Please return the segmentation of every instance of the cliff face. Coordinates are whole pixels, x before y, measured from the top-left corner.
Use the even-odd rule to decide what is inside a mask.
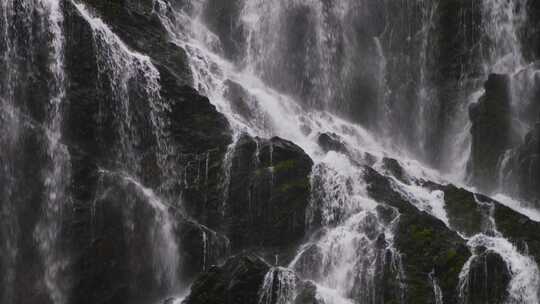
[[[538,55],[538,8],[534,1],[505,1],[504,12],[517,21],[524,10],[526,23],[514,26],[522,48],[523,71],[494,71],[502,59],[493,50],[514,51],[507,33],[490,33],[487,16],[501,18],[497,12],[488,10],[496,0],[474,1],[289,1],[85,0],[4,0],[0,6],[0,246],[0,303],[13,304],[178,303],[185,293],[185,303],[265,303],[269,304],[346,303],[537,303],[540,290],[540,225],[535,211],[505,200],[501,202],[448,183],[424,163],[443,172],[450,167],[461,171],[479,191],[490,194],[503,190],[538,207],[540,180],[540,132],[538,120],[538,91],[534,61]],[[472,143],[466,173],[450,155],[462,144],[455,128]]]

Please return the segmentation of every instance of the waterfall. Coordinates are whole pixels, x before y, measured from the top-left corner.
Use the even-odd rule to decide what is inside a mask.
[[[335,294],[336,298],[328,303],[355,300],[361,303],[371,303],[378,299],[376,274],[385,266],[381,258],[387,252],[393,252],[393,280],[399,283],[404,277],[399,255],[392,246],[393,233],[391,225],[382,222],[375,211],[377,204],[366,193],[361,170],[357,162],[366,163],[365,152],[380,157],[388,147],[374,138],[371,131],[331,114],[332,104],[342,90],[331,82],[344,71],[335,71],[337,59],[332,56],[342,45],[349,17],[345,12],[353,10],[354,4],[347,1],[336,4],[314,1],[273,2],[245,1],[237,13],[241,21],[236,26],[245,28],[238,42],[244,49],[233,56],[227,50],[226,41],[211,29],[204,12],[207,3],[197,2],[196,9],[189,11],[174,11],[175,19],[160,11],[159,16],[167,27],[172,41],[185,48],[190,58],[195,87],[199,88],[231,122],[236,134],[246,132],[256,136],[278,136],[295,141],[316,161],[312,175],[312,197],[307,219],[311,225],[324,227],[322,232],[302,246],[288,268],[294,270],[303,278],[308,278],[316,283],[318,292]],[[429,104],[434,97],[428,73],[432,49],[430,37],[437,19],[438,2],[423,2],[414,3],[421,9],[418,31],[410,32],[420,43],[418,84],[415,88],[418,99],[415,104],[418,120],[418,137],[424,146],[427,134],[422,134],[429,125],[435,110]],[[450,227],[442,191],[430,191],[416,182],[406,183],[393,178],[394,189],[421,210],[429,213]],[[484,16],[497,17],[498,22],[485,24],[485,35],[492,38],[496,45],[516,39],[519,18],[505,11],[510,20],[500,15],[500,7],[491,2],[482,8]],[[505,240],[501,235],[491,248],[500,253],[513,271],[510,294],[522,289],[525,298],[530,297],[535,287],[522,285],[524,273],[522,265],[536,265],[530,259],[510,250],[503,249]],[[463,181],[469,141],[467,128],[453,135],[452,156],[454,165],[458,163],[459,174],[454,175],[456,181]],[[305,49],[285,49],[289,18],[300,18],[307,28],[301,28],[305,36],[301,42]],[[259,118],[248,120],[236,111],[227,90],[231,82],[239,84],[244,92],[246,106]],[[326,132],[336,133],[346,147],[348,153],[322,152],[315,142],[319,135]],[[483,59],[486,67],[504,66],[504,57],[518,49],[505,50],[504,45],[494,48],[488,47],[489,59]],[[439,180],[439,175],[420,171],[417,163],[406,161],[407,170],[416,181],[427,175],[430,180]],[[284,61],[288,50],[296,60],[301,60],[291,73],[300,73],[298,78],[290,79],[283,75],[288,67]],[[463,121],[468,103],[475,102],[482,91],[474,91],[457,112]],[[386,61],[389,55],[384,49],[387,45],[373,40],[378,59]],[[432,275],[433,291],[436,303],[442,303],[442,294],[436,278]],[[275,273],[274,269],[267,274],[263,285],[267,299]],[[309,95],[310,84],[305,79],[314,80],[323,91]],[[479,235],[470,240],[470,247],[476,240],[484,239]],[[507,9],[515,12],[517,5]],[[389,65],[378,62],[377,67]],[[464,267],[462,281],[467,271]],[[514,60],[515,68],[520,60]],[[399,157],[407,159],[402,152]],[[529,278],[534,279],[534,270]],[[378,81],[388,81],[383,77]]]
[[[272,267],[265,276],[263,283],[259,292],[259,304],[289,304],[295,299],[296,285],[296,276],[294,272],[288,269],[279,267]]]
[[[169,110],[168,105],[161,101],[159,80],[160,76],[158,71],[151,61],[149,57],[130,50],[125,43],[116,36],[102,20],[91,15],[83,5],[74,3],[78,11],[91,27],[95,46],[98,57],[99,78],[108,80],[110,87],[100,88],[112,94],[116,118],[119,122],[117,131],[120,144],[115,148],[117,157],[116,171],[120,172],[120,177],[129,184],[134,185],[154,210],[155,216],[153,227],[149,227],[150,239],[154,242],[152,255],[157,279],[170,289],[175,289],[178,283],[179,257],[177,240],[174,236],[175,223],[167,208],[153,190],[143,186],[138,180],[138,176],[142,173],[140,153],[136,150],[136,146],[147,140],[144,130],[140,130],[141,124],[145,119],[149,124],[145,126],[151,130],[152,140],[156,147],[157,164],[163,177],[159,189],[166,196],[167,183],[173,182],[172,175],[173,168],[168,164],[168,155],[173,152],[167,142],[165,127],[167,123],[164,114]],[[140,99],[132,100],[137,93],[145,97],[148,104],[144,105],[139,104]]]
[[[523,67],[524,61],[519,35],[519,31],[525,26],[527,17],[525,8],[527,0],[514,0],[510,1],[498,0],[482,0],[482,17],[485,37],[483,43],[485,57],[483,63],[484,75],[494,72],[497,73],[513,73]]]
[[[500,233],[497,229],[496,221],[493,216],[493,205],[489,203],[484,203],[480,201],[475,197],[477,204],[489,206],[489,211],[487,215],[488,221],[482,232],[470,238],[467,244],[470,247],[473,254],[465,264],[460,274],[460,282],[459,287],[460,299],[463,304],[472,303],[475,301],[471,297],[471,292],[490,292],[488,280],[496,278],[490,278],[487,272],[494,265],[488,266],[485,257],[481,258],[480,253],[493,252],[499,255],[504,262],[511,276],[510,282],[508,283],[507,298],[503,299],[503,303],[536,303],[539,301],[540,279],[540,271],[537,264],[532,257],[528,255],[527,250],[524,252],[520,250]],[[471,274],[471,264],[477,261],[484,259],[483,274],[485,281],[481,290],[473,290],[476,278]]]
[[[16,183],[8,178],[14,170],[14,165],[11,160],[14,158],[11,155],[15,152],[10,148],[16,145],[18,137],[20,123],[14,103],[14,89],[15,85],[14,81],[17,77],[16,63],[12,60],[15,56],[17,47],[16,42],[12,40],[10,36],[12,32],[10,25],[14,18],[14,12],[13,1],[0,1],[2,13],[1,34],[1,49],[2,53],[1,62],[1,67],[4,72],[1,79],[0,88],[2,89],[0,97],[0,101],[2,108],[0,115],[0,121],[2,126],[5,131],[0,136],[1,145],[0,150],[1,169],[0,173],[0,184],[2,204],[0,208],[0,213],[3,220],[0,226],[0,235],[2,240],[4,240],[0,246],[2,258],[2,262],[4,274],[1,282],[4,287],[1,301],[11,303],[14,297],[13,292],[15,276],[15,265],[18,253],[18,240],[19,234],[15,208],[10,201]]]
[[[17,179],[13,174],[18,169],[8,167],[16,162],[16,148],[24,133],[29,129],[37,129],[43,132],[43,144],[46,148],[46,162],[40,172],[33,172],[41,177],[44,190],[42,196],[43,203],[34,207],[41,210],[41,217],[35,228],[33,235],[39,249],[43,266],[43,279],[48,295],[53,303],[60,304],[67,302],[68,288],[64,275],[68,260],[63,254],[60,244],[62,233],[63,212],[69,205],[69,197],[66,190],[69,177],[69,155],[65,146],[61,143],[62,135],[62,108],[65,97],[63,14],[60,0],[46,1],[2,1],[1,6],[2,20],[1,31],[2,73],[0,98],[2,109],[0,121],[5,131],[0,141],[3,147],[2,152],[2,211],[3,224],[1,229],[2,239],[7,241],[2,244],[3,263],[5,268],[3,302],[12,303],[15,274],[16,260],[18,256],[18,243],[23,236],[19,234],[17,210],[18,206],[14,205]],[[48,96],[44,96],[44,122],[39,122],[40,118],[27,116],[22,110],[25,98],[33,98],[20,93],[21,88],[28,90],[32,85],[32,73],[49,73],[51,78],[48,87]],[[40,70],[42,52],[46,52],[47,72]],[[39,157],[39,151],[35,151],[35,158]],[[44,25],[36,31],[36,25]]]
[[[57,304],[71,304],[72,290],[96,287],[76,276],[96,266],[95,277],[117,271],[127,278],[111,283],[104,278],[102,282],[131,295],[145,292],[131,290],[149,284],[148,298],[175,295],[202,269],[204,279],[219,272],[221,251],[228,253],[227,225],[235,220],[230,208],[229,186],[235,177],[235,156],[243,133],[256,138],[255,165],[259,167],[263,152],[259,138],[279,137],[297,145],[313,162],[311,174],[302,185],[311,189],[307,200],[305,237],[287,248],[248,248],[276,256],[274,265],[256,265],[264,276],[257,294],[258,304],[292,304],[308,289],[315,301],[326,304],[364,304],[406,302],[418,276],[424,278],[432,303],[446,303],[450,284],[441,272],[441,256],[426,257],[421,263],[433,263],[415,275],[401,232],[408,217],[427,219],[419,224],[452,234],[452,246],[460,247],[468,256],[461,262],[456,299],[466,304],[491,296],[488,262],[497,263],[507,290],[497,290],[497,295],[504,294],[504,303],[540,303],[540,270],[533,257],[498,230],[494,214],[481,214],[489,219],[485,228],[466,235],[453,225],[455,219],[447,194],[448,181],[475,192],[466,172],[473,160],[473,121],[468,111],[486,92],[481,86],[492,72],[509,76],[512,145],[499,158],[493,179],[497,192],[516,194],[515,175],[520,146],[535,122],[539,69],[526,52],[524,33],[529,21],[528,0],[466,0],[459,5],[437,0],[231,0],[225,4],[218,0],[153,0],[144,17],[122,6],[130,14],[115,16],[100,15],[100,5],[86,0],[0,0],[0,151],[0,303],[18,303],[26,288],[35,288],[36,299]],[[189,194],[190,168],[179,163],[192,139],[176,137],[176,109],[194,101],[183,95],[185,82],[210,99],[209,112],[219,111],[231,126],[233,141],[217,148],[224,159],[214,160],[211,150],[197,151],[193,179],[206,190]],[[89,102],[97,109],[88,123],[97,125],[97,154],[88,157],[70,137],[70,120],[65,109],[79,101],[70,97],[70,64],[68,30],[88,32],[90,53],[95,56],[95,94]],[[154,48],[121,31],[136,31],[147,22],[170,40]],[[269,144],[269,197],[278,198],[279,175],[276,170],[281,147]],[[500,193],[494,197],[535,223],[540,213]],[[187,66],[190,79],[177,79],[170,63]],[[118,220],[113,236],[100,236],[100,229]],[[198,208],[213,215],[190,214],[187,205],[197,203],[204,201]],[[387,183],[386,193],[377,198],[372,189],[375,183]],[[89,180],[81,199],[77,197],[77,178]],[[109,260],[111,265],[95,265],[92,254]],[[478,210],[493,209],[499,205],[477,201]],[[246,208],[251,215],[256,207],[250,192]],[[118,6],[150,5],[125,1]],[[121,24],[140,17],[141,24]],[[195,113],[188,120],[207,119]],[[182,300],[170,298],[164,303],[178,303]],[[296,219],[283,226],[299,226]],[[107,244],[101,237],[123,244]],[[334,141],[325,148],[322,140]]]
[[[509,284],[508,297],[504,303],[538,303],[538,291],[540,287],[540,273],[536,264],[532,258],[522,254],[517,250],[515,246],[501,236],[495,236],[495,237],[479,234],[469,240],[468,245],[472,248],[477,248],[482,247],[497,253],[503,258],[512,276],[511,280]],[[460,275],[460,296],[464,304],[470,303],[468,286],[474,278],[470,277],[470,269],[471,263],[478,257],[475,253],[466,263]]]
[[[102,90],[112,93],[113,108],[117,109],[114,114],[118,120],[118,137],[121,143],[116,147],[118,158],[118,163],[122,165],[129,164],[136,167],[123,169],[137,174],[141,169],[137,167],[141,161],[140,156],[136,153],[135,148],[143,139],[136,124],[141,119],[140,115],[144,115],[138,107],[142,106],[131,101],[133,96],[138,93],[148,98],[148,106],[143,108],[149,110],[149,120],[152,124],[159,124],[159,112],[164,111],[164,105],[159,102],[160,94],[159,73],[147,56],[131,51],[108,27],[101,19],[94,17],[88,12],[83,4],[75,4],[79,12],[92,28],[94,44],[98,58],[99,76],[105,85],[108,83],[110,87],[103,87]],[[159,145],[162,128],[158,125],[158,128],[151,128]]]
[[[60,0],[48,0],[43,3],[45,11],[48,16],[49,30],[52,35],[52,39],[50,71],[53,77],[51,84],[51,95],[46,130],[48,142],[47,154],[49,159],[44,176],[46,206],[44,207],[42,219],[38,224],[34,233],[42,253],[45,267],[44,280],[54,304],[64,304],[68,295],[66,279],[61,277],[64,273],[68,262],[67,258],[62,255],[59,245],[62,229],[62,218],[65,208],[69,207],[70,200],[66,190],[70,176],[69,170],[69,153],[66,147],[60,143],[62,135],[62,107],[65,97],[64,51],[63,16]]]
[[[443,296],[442,291],[435,276],[434,271],[432,271],[429,275],[430,278],[432,282],[434,298],[435,298],[435,304],[443,304]]]

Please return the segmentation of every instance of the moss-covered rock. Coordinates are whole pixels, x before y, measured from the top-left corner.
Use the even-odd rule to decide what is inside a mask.
[[[369,185],[368,190],[371,196],[381,203],[389,205],[397,209],[400,213],[399,220],[396,228],[394,245],[401,255],[406,284],[405,299],[407,303],[435,303],[435,296],[430,274],[436,278],[442,291],[444,303],[458,303],[458,297],[456,293],[459,283],[459,275],[461,270],[471,254],[464,240],[456,233],[447,228],[443,222],[424,212],[419,210],[406,200],[398,193],[393,190],[389,180],[372,169],[366,168],[366,179]]]
[[[290,142],[277,138],[266,140],[258,138],[254,138],[244,135],[237,142],[232,162],[230,183],[225,212],[226,224],[234,250],[250,247],[289,247],[299,241],[304,236],[305,228],[305,211],[309,201],[310,189],[310,176],[312,164],[311,159],[297,146]]]
[[[466,236],[472,236],[483,231],[484,224],[486,220],[487,214],[477,202],[475,198],[475,194],[460,188],[457,188],[451,184],[443,188],[444,194],[445,205],[444,207],[447,213],[449,221],[451,227],[462,233]]]
[[[485,250],[485,248],[477,248],[476,250],[481,252],[476,252],[469,266],[469,272],[465,282],[463,282],[462,292],[464,297],[464,303],[489,303],[498,304],[507,303],[508,289],[510,281],[512,277],[510,270],[503,259],[500,255],[490,250]]]
[[[264,277],[271,267],[258,257],[250,254],[241,254],[233,257],[226,261],[224,265],[218,266],[213,266],[207,271],[201,274],[195,281],[192,286],[190,295],[185,299],[183,303],[188,304],[257,304],[259,299],[259,291],[263,283]]]
[[[540,264],[540,222],[536,222],[504,205],[494,202],[490,200],[490,201],[496,204],[493,213],[493,217],[496,223],[498,230],[506,237],[510,240],[525,254],[530,254],[535,259],[536,263]],[[485,201],[490,199],[484,197]]]

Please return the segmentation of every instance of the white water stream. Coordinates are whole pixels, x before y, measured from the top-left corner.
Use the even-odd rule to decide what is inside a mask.
[[[186,49],[190,58],[195,87],[208,97],[230,121],[236,134],[243,132],[262,137],[279,136],[294,142],[303,148],[315,161],[313,177],[320,185],[321,193],[314,193],[323,203],[312,207],[321,209],[324,224],[331,224],[320,237],[302,247],[289,267],[298,271],[302,276],[302,268],[296,265],[308,248],[315,246],[322,257],[320,265],[308,265],[325,273],[323,277],[313,278],[319,287],[318,292],[320,297],[333,293],[325,303],[336,303],[352,301],[351,294],[356,286],[354,278],[358,272],[363,274],[362,286],[367,292],[361,296],[361,301],[370,302],[375,294],[369,294],[369,290],[374,286],[375,268],[357,269],[357,265],[376,265],[377,250],[373,236],[367,234],[376,232],[385,234],[388,244],[387,250],[393,250],[391,227],[382,223],[373,211],[377,204],[366,193],[360,165],[367,163],[367,153],[378,159],[388,155],[400,159],[408,174],[416,179],[425,178],[438,181],[443,180],[438,174],[390,150],[363,128],[329,113],[313,109],[307,109],[292,98],[268,87],[259,76],[264,76],[264,65],[269,64],[278,51],[277,38],[279,30],[272,27],[279,24],[283,6],[297,4],[273,3],[247,1],[242,12],[242,21],[247,27],[248,45],[245,59],[239,65],[221,57],[219,37],[206,28],[202,15],[205,4],[198,1],[191,12],[175,11],[164,2],[159,0],[158,12],[166,26],[173,42]],[[534,271],[524,272],[519,265],[532,260],[514,250],[507,250],[508,241],[500,237],[501,242],[488,242],[514,270],[510,293],[514,299],[516,292],[526,299],[535,293],[538,274]],[[450,226],[444,207],[444,195],[437,191],[433,192],[414,184],[410,185],[394,180],[395,189],[420,209],[428,212]],[[247,120],[234,110],[226,93],[228,80],[241,85],[247,97],[244,101],[257,119]],[[326,132],[337,134],[349,152],[349,156],[335,152],[324,153],[317,144],[318,135]],[[305,5],[312,5],[314,11],[320,11],[319,2],[299,1]],[[507,35],[508,29],[504,26],[501,31],[489,35]],[[325,37],[331,37],[332,33],[320,29],[318,33]],[[435,293],[437,304],[442,301],[440,291]],[[459,144],[467,145],[468,139],[456,139]],[[275,275],[276,270],[271,270],[267,276],[268,280]],[[522,276],[533,283],[524,286]],[[395,264],[399,265],[399,253],[395,253]],[[396,270],[396,281],[401,274],[399,266]],[[466,266],[461,275],[466,276],[468,270]],[[483,238],[479,235],[474,237],[471,241]],[[467,160],[459,160],[463,167]],[[433,288],[437,290],[436,280]],[[267,285],[266,292],[272,288]]]

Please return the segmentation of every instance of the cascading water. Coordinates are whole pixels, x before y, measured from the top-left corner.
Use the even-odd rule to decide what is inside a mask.
[[[44,9],[48,17],[49,30],[52,36],[52,50],[50,68],[53,79],[50,85],[51,89],[50,107],[47,119],[46,134],[48,141],[47,155],[50,163],[46,166],[45,181],[45,197],[46,205],[43,211],[43,217],[36,227],[35,236],[41,250],[45,268],[44,280],[54,304],[64,304],[68,295],[68,285],[64,276],[68,261],[59,247],[62,229],[62,216],[65,208],[69,207],[69,197],[67,191],[67,182],[70,178],[69,171],[69,154],[66,147],[61,144],[62,131],[62,105],[65,99],[64,49],[63,20],[60,1],[51,0],[43,2]]]
[[[176,288],[178,281],[177,275],[179,268],[178,244],[173,234],[175,224],[167,208],[152,190],[143,186],[134,176],[141,174],[142,157],[135,147],[150,139],[142,137],[145,133],[139,129],[142,121],[148,121],[156,147],[157,165],[164,176],[171,178],[169,174],[172,169],[167,163],[167,156],[170,151],[165,139],[165,126],[164,113],[168,110],[165,104],[161,102],[160,94],[159,73],[148,57],[132,51],[105,25],[102,20],[91,15],[82,4],[75,4],[76,8],[92,28],[93,37],[98,56],[99,77],[108,81],[110,88],[106,87],[101,89],[112,92],[114,107],[118,107],[118,118],[118,134],[120,145],[116,148],[118,157],[114,175],[135,186],[149,204],[155,211],[155,218],[153,224],[149,231],[151,240],[156,243],[152,246],[154,251],[153,256],[157,280],[172,290]],[[147,98],[148,105],[143,106],[147,113],[140,109],[141,105],[131,100],[137,94],[141,94]],[[165,194],[168,178],[158,185]]]
[[[404,275],[400,265],[399,253],[392,248],[392,225],[384,224],[374,211],[377,205],[363,189],[361,168],[356,167],[355,162],[366,162],[365,151],[381,156],[383,148],[362,128],[316,109],[308,110],[287,96],[268,88],[265,81],[281,91],[306,98],[309,105],[322,104],[300,90],[310,88],[302,79],[318,79],[316,84],[329,90],[318,94],[325,101],[334,100],[331,90],[337,88],[328,82],[336,65],[335,58],[330,58],[331,54],[341,47],[338,36],[343,34],[331,26],[342,29],[345,17],[331,14],[347,11],[348,2],[331,8],[320,2],[299,1],[291,3],[246,1],[238,14],[245,28],[246,48],[234,56],[234,62],[227,61],[222,57],[231,57],[221,45],[220,37],[210,31],[205,25],[204,14],[205,4],[198,3],[195,12],[179,12],[175,19],[183,21],[181,33],[168,16],[160,14],[174,41],[188,50],[196,88],[200,88],[232,122],[236,132],[247,132],[257,136],[277,135],[297,142],[317,163],[314,168],[312,186],[314,192],[309,213],[311,219],[318,213],[325,231],[303,246],[289,268],[296,270],[300,277],[312,279],[318,284],[321,295],[331,289],[337,297],[329,303],[353,299],[359,303],[371,303],[380,299],[377,289],[377,275],[384,266],[385,250],[393,253],[393,278],[398,284]],[[428,46],[435,21],[436,3],[421,2],[422,18],[420,30],[416,34],[423,43],[420,56],[421,70],[417,90],[420,120],[424,123],[433,115],[426,107],[433,97],[427,75]],[[298,71],[302,77],[293,79],[279,78],[288,67],[274,60],[284,60],[288,19],[294,16],[305,19],[308,34],[315,27],[313,36],[306,35],[302,44],[305,53],[296,59],[310,58]],[[404,197],[414,202],[418,209],[426,211],[450,226],[444,205],[444,195],[437,191],[430,191],[415,183],[409,184],[395,180],[395,189]],[[249,120],[238,113],[226,93],[230,82],[240,84],[249,97],[245,101],[250,109],[259,113],[260,119]],[[347,147],[348,156],[333,152],[323,154],[315,143],[317,135],[325,132],[337,133]],[[510,40],[515,38],[515,17],[502,33],[486,33],[507,37],[500,38],[510,45],[515,45]],[[488,66],[494,66],[506,56],[496,49],[490,53]],[[519,281],[520,271],[515,270],[510,290],[521,290],[520,295],[526,297],[529,290],[514,286]],[[431,276],[436,304],[442,302],[442,295],[435,276]],[[484,8],[484,13],[499,12],[499,7],[492,7],[489,2]],[[263,294],[269,293],[273,285],[264,283]],[[457,141],[465,146],[468,141],[465,134]],[[423,178],[414,170],[410,173],[415,178]],[[423,125],[418,132],[423,133],[429,125]],[[376,237],[381,235],[385,236],[383,244]],[[275,271],[270,271],[265,282],[273,275]],[[503,252],[502,246],[494,245],[497,250]],[[529,259],[523,255],[517,259]],[[509,257],[506,263],[513,264]]]
[[[310,200],[306,212],[306,239],[276,256],[276,265],[268,268],[257,294],[259,304],[293,304],[308,289],[321,304],[405,303],[409,299],[407,263],[412,257],[400,252],[399,231],[408,211],[440,230],[448,231],[472,253],[459,274],[459,301],[469,303],[491,296],[488,282],[476,282],[493,274],[477,265],[502,260],[500,280],[509,279],[502,303],[539,303],[540,272],[534,258],[499,231],[492,213],[485,229],[468,234],[456,227],[443,184],[447,178],[458,184],[464,183],[471,142],[467,108],[484,94],[479,85],[491,73],[510,74],[513,124],[522,138],[533,122],[525,113],[534,100],[535,65],[527,65],[520,34],[527,23],[527,0],[484,0],[456,9],[444,1],[235,0],[226,5],[214,0],[177,1],[155,0],[149,16],[120,15],[133,29],[141,30],[138,18],[167,33],[171,43],[184,51],[191,75],[191,85],[207,97],[228,120],[233,133],[219,166],[223,171],[219,181],[210,180],[214,163],[210,150],[195,152],[196,183],[202,187],[215,182],[218,194],[217,218],[231,217],[228,198],[238,144],[244,132],[256,138],[254,162],[260,166],[262,154],[259,139],[277,136],[296,143],[313,161]],[[72,272],[88,266],[73,262],[85,248],[72,255],[64,246],[64,234],[77,233],[79,222],[64,214],[81,212],[71,182],[83,152],[67,138],[65,107],[80,100],[68,100],[69,82],[66,72],[66,34],[64,17],[74,13],[88,26],[96,67],[96,123],[110,141],[100,149],[104,157],[89,157],[96,185],[89,193],[91,232],[91,253],[109,258],[122,251],[99,235],[98,210],[105,204],[125,203],[100,212],[121,222],[113,233],[116,241],[126,243],[125,264],[114,259],[98,276],[120,264],[128,275],[120,289],[155,284],[160,295],[171,296],[187,285],[180,276],[186,259],[194,256],[178,239],[200,248],[200,272],[219,273],[214,263],[222,242],[218,234],[185,215],[178,188],[189,187],[188,165],[180,166],[172,132],[173,107],[194,96],[166,99],[170,83],[168,66],[158,59],[143,54],[144,42],[135,39],[129,45],[112,31],[127,29],[110,26],[86,0],[2,0],[0,31],[0,104],[0,126],[7,131],[0,134],[0,217],[0,275],[0,301],[10,304],[19,302],[18,282],[38,287],[53,304],[69,303],[71,289],[85,284],[68,280]],[[432,303],[441,304],[447,299],[449,282],[441,278],[440,260],[467,253],[451,251],[445,257],[435,256],[436,265],[422,271]],[[511,148],[499,159],[499,191],[512,179],[512,163],[518,153]],[[42,211],[30,226],[35,249],[20,251],[29,242],[24,222],[29,209],[39,207]],[[444,31],[455,31],[467,49],[451,49],[461,54],[448,54]],[[270,196],[277,195],[273,144],[270,140],[268,169],[269,177]],[[376,199],[370,190],[375,174],[388,183],[387,196]],[[45,147],[35,164],[19,159],[17,145],[28,144],[26,154]],[[19,273],[36,255],[42,259],[27,268],[38,269],[42,276],[27,281]],[[45,97],[37,98],[30,88],[46,79]],[[39,183],[37,194],[25,196],[27,183]],[[503,203],[524,214],[530,211],[507,199]],[[438,230],[413,230],[412,235],[420,239]],[[443,176],[419,163],[428,163],[451,176]],[[210,191],[204,192],[204,208],[210,208]],[[202,219],[214,228],[227,225]],[[478,32],[469,19],[480,18]],[[139,265],[147,254],[151,265]],[[487,203],[477,201],[478,208],[484,210]],[[528,217],[524,221],[536,222],[539,217]],[[33,171],[39,172],[37,180],[30,177]],[[76,228],[66,231],[66,221]],[[207,118],[193,113],[194,120]],[[180,55],[171,61],[185,60]]]
[[[294,272],[288,269],[279,267],[272,267],[265,277],[259,293],[259,304],[288,304],[295,299],[296,285],[296,276]]]
[[[63,14],[60,1],[1,1],[2,17],[2,66],[3,72],[0,98],[2,102],[2,123],[6,135],[2,139],[2,160],[3,166],[2,179],[6,178],[2,191],[3,195],[2,214],[6,221],[2,228],[3,240],[6,240],[3,250],[5,272],[3,301],[10,304],[13,300],[13,285],[18,254],[17,247],[22,238],[18,230],[17,216],[14,194],[16,183],[12,178],[15,168],[8,168],[9,164],[15,162],[11,149],[15,147],[27,128],[41,129],[44,145],[46,149],[45,164],[40,172],[34,172],[42,177],[43,191],[42,196],[41,217],[35,228],[33,235],[38,246],[43,265],[43,280],[52,303],[65,303],[68,286],[64,278],[67,261],[60,246],[60,238],[62,231],[63,211],[69,204],[69,197],[66,190],[69,173],[69,156],[65,147],[61,142],[62,132],[62,108],[65,97]],[[19,100],[32,97],[22,95],[20,90],[33,83],[32,73],[49,73],[51,80],[48,85],[48,96],[44,96],[45,102],[43,118],[44,122],[40,125],[38,116],[30,117],[24,115],[20,106]],[[44,72],[39,68],[43,61],[41,56],[45,56],[48,70]],[[51,52],[42,55],[40,47]],[[44,24],[40,30],[36,30],[35,25]],[[51,36],[50,41],[42,38]],[[40,154],[36,150],[36,158]]]

